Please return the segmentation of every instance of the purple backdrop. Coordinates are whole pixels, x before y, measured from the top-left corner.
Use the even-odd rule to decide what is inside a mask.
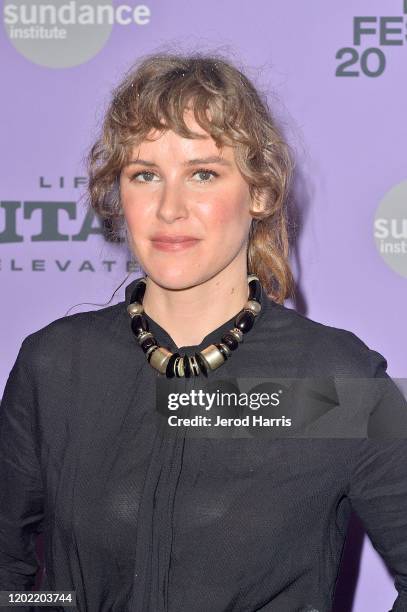
[[[12,31],[23,1],[5,2],[5,26],[1,35],[0,62],[2,79],[1,114],[2,156],[1,171],[0,246],[1,318],[3,322],[0,375],[3,388],[23,337],[61,316],[77,302],[105,303],[126,275],[126,261],[132,259],[123,247],[108,245],[98,233],[79,238],[85,212],[78,200],[85,186],[75,186],[75,177],[84,177],[83,157],[94,136],[111,88],[137,57],[148,52],[166,50],[220,50],[245,69],[261,89],[269,91],[269,100],[297,157],[296,200],[302,219],[292,263],[300,289],[300,302],[286,304],[323,323],[350,330],[389,360],[388,373],[394,377],[406,377],[407,253],[382,257],[376,245],[374,219],[406,219],[407,175],[405,144],[407,137],[406,40],[407,2],[400,0],[362,0],[328,3],[323,0],[259,0],[253,3],[235,0],[197,2],[148,0],[141,8],[132,0],[124,3],[137,12],[125,12],[121,2],[114,2],[115,24],[95,24],[85,43],[78,25],[68,25],[68,40],[49,48],[42,41],[17,42]],[[381,612],[389,609],[396,596],[392,578],[365,536],[352,611]],[[57,240],[50,212],[58,209],[58,232],[68,238]],[[99,307],[84,304],[69,313]],[[97,51],[88,47],[93,35]],[[124,298],[122,289],[111,303]],[[91,6],[112,4],[92,1]],[[401,184],[396,196],[390,190]],[[85,2],[73,1],[77,9]],[[76,35],[79,49],[72,46]],[[55,6],[70,3],[59,0]]]

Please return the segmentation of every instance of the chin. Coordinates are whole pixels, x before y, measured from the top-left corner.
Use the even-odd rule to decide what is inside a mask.
[[[185,289],[204,281],[200,277],[200,275],[195,271],[186,269],[185,267],[179,267],[175,266],[171,268],[165,269],[162,265],[159,269],[147,268],[143,269],[144,273],[153,281],[158,285],[165,289],[178,290]]]

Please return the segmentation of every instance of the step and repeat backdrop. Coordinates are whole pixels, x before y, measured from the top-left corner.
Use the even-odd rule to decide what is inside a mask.
[[[134,61],[151,52],[220,52],[241,68],[268,97],[269,104],[295,154],[296,166],[293,188],[298,227],[291,260],[298,288],[295,299],[286,301],[286,305],[317,321],[353,331],[370,347],[386,356],[391,377],[407,377],[407,167],[406,142],[407,0],[356,0],[349,2],[287,0],[205,0],[154,0],[117,2],[112,0],[12,0],[3,2],[3,27],[0,37],[1,94],[0,237],[1,331],[0,393],[24,338],[53,320],[79,311],[96,309],[123,299],[125,285],[141,273],[124,245],[105,241],[100,221],[85,208],[86,182],[85,157],[97,134],[111,91]],[[396,595],[391,576],[366,536],[358,539],[358,527],[353,524],[352,549],[345,552],[346,559],[340,579],[337,611],[380,612],[390,609]]]

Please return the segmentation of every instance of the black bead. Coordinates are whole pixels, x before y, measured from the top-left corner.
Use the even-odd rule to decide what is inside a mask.
[[[239,344],[239,343],[236,339],[230,332],[226,333],[222,336],[221,341],[222,342],[229,348],[233,351],[237,349]]]
[[[149,327],[147,319],[142,315],[141,314],[137,314],[132,317],[131,322],[131,327],[133,332],[137,337],[141,332],[145,331],[149,331]]]
[[[235,322],[235,326],[239,329],[244,333],[246,333],[253,327],[255,316],[251,311],[245,310],[238,315]]]
[[[184,371],[184,375],[186,378],[190,378],[193,373],[191,367],[189,360],[188,355],[184,355],[183,360]]]
[[[261,294],[262,288],[260,282],[256,279],[252,279],[249,283],[249,300],[255,300],[260,303],[261,303]]]
[[[229,357],[229,355],[222,344],[215,344],[215,345],[221,353],[224,358],[225,362]]]
[[[143,281],[139,281],[136,286],[131,295],[130,302],[131,303],[135,302],[142,303],[143,301],[144,296],[146,287],[146,283]]]
[[[174,367],[176,360],[181,355],[178,353],[174,353],[170,358],[167,364],[166,373],[166,377],[169,378],[173,378],[175,375],[175,371]]]
[[[148,337],[141,343],[141,347],[145,353],[146,353],[148,349],[152,346],[158,346],[156,339],[153,337]]]
[[[196,353],[195,354],[195,358],[201,371],[204,375],[206,378],[208,375],[207,367],[206,363],[203,358],[199,352],[198,352]]]

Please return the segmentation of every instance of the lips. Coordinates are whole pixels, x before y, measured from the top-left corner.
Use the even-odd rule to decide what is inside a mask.
[[[200,239],[191,236],[179,235],[175,236],[169,235],[155,235],[151,240],[153,247],[161,251],[173,252],[180,251],[193,247],[199,243]]]
[[[199,239],[192,236],[180,235],[170,235],[158,234],[154,236],[153,235],[152,241],[154,242],[167,243],[178,243],[189,242],[198,240]]]

